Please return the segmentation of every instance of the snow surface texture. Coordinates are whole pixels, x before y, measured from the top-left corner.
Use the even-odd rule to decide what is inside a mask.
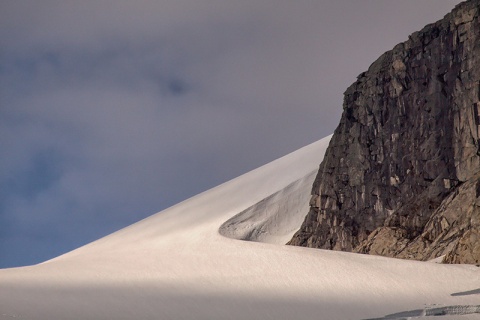
[[[219,231],[221,235],[234,239],[263,242],[277,244],[284,244],[288,242],[299,228],[305,218],[305,214],[309,209],[309,203],[312,186],[318,169],[317,169],[279,191],[271,195],[233,217],[227,221],[220,227]]]
[[[329,141],[328,137],[280,159],[185,201],[113,234],[62,256],[35,266],[0,270],[0,319],[229,319],[407,319],[479,319],[480,268],[466,265],[445,265],[392,259],[380,257],[236,240],[220,235],[219,229],[228,219],[241,230],[229,234],[241,238],[250,233],[256,236],[246,238],[262,240],[260,229],[270,234],[273,226],[286,236],[290,232],[283,221],[288,210],[270,210],[277,217],[253,218],[252,227],[237,214],[244,212],[246,218],[261,207],[262,200],[273,208],[276,196],[284,192],[290,195],[295,194],[295,182],[307,177],[317,168]],[[289,207],[285,203],[277,202],[279,208]],[[221,232],[229,229],[224,225]]]

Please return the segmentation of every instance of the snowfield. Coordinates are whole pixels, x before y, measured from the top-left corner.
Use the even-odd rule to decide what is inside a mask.
[[[120,231],[59,257],[35,266],[0,270],[0,319],[200,319],[326,319],[480,319],[480,268],[468,265],[445,265],[279,245],[287,241],[300,225],[308,209],[308,194],[317,169],[330,139],[328,137],[165,210]],[[239,241],[243,239],[268,242]]]

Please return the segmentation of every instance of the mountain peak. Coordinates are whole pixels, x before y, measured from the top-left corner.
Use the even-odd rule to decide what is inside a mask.
[[[460,4],[442,19],[412,34],[407,41],[399,44],[376,60],[345,92],[342,116],[319,170],[313,187],[311,208],[302,226],[289,243],[293,245],[376,254],[387,256],[426,260],[446,255],[445,262],[480,263],[480,250],[471,253],[476,237],[480,237],[480,210],[474,190],[480,169],[480,45],[479,0],[471,0]]]

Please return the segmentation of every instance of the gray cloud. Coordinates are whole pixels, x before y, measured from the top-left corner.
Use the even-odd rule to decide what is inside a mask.
[[[333,131],[340,117],[343,90],[382,53],[407,38],[408,34],[440,18],[459,1],[379,1],[223,1],[217,0],[131,1],[54,1],[4,0],[0,6],[0,176],[0,267],[37,263],[100,237],[325,136]]]

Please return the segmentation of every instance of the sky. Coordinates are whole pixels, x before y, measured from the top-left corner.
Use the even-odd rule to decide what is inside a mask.
[[[37,264],[86,244],[333,133],[340,119],[344,91],[376,58],[427,24],[442,19],[460,0],[316,0],[289,1],[277,0],[90,0],[0,0],[0,268]]]

